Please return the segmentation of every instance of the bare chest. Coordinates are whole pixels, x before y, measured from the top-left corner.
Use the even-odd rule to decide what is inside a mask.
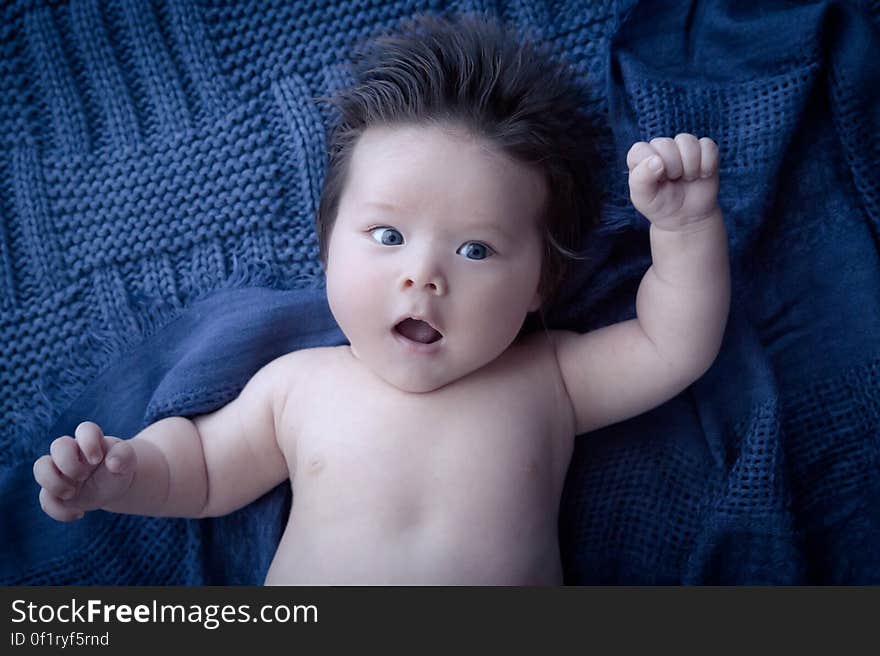
[[[343,369],[317,377],[308,396],[308,407],[300,409],[299,421],[289,426],[289,436],[282,436],[282,445],[291,468],[295,502],[326,519],[342,519],[368,508],[392,520],[412,521],[440,510],[477,521],[482,513],[495,513],[511,507],[511,512],[556,506],[568,464],[572,441],[554,377],[538,364],[532,371],[512,373],[500,366],[428,394],[406,394],[375,384],[360,371]]]

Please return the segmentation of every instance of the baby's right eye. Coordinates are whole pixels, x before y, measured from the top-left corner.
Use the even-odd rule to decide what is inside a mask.
[[[372,236],[375,241],[383,245],[393,246],[400,245],[404,243],[403,237],[400,232],[393,228],[387,227],[377,227],[370,230]]]

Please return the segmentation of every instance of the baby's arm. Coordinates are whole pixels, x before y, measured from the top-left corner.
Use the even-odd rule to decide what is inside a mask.
[[[651,222],[650,235],[653,263],[641,281],[636,300],[637,318],[581,335],[563,330],[555,334],[557,357],[574,412],[578,434],[640,414],[673,397],[705,373],[719,352],[729,309],[730,287],[727,235],[717,200],[718,184],[718,152],[713,140],[680,134],[674,140],[668,138],[636,143],[628,154],[631,198],[636,208]]]
[[[40,501],[45,513],[62,522],[81,518],[84,512],[97,509],[132,514],[194,518],[223,515],[245,505],[287,478],[287,466],[276,439],[276,427],[284,400],[281,367],[278,359],[257,372],[235,400],[215,412],[194,418],[170,417],[154,423],[129,440],[105,436],[98,425],[85,421],[76,428],[75,438],[64,436],[53,441],[49,454],[35,461],[34,476],[41,486]]]

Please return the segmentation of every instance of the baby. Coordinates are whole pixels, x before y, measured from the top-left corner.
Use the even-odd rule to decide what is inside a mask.
[[[679,393],[706,372],[719,351],[729,306],[729,272],[726,230],[717,204],[719,158],[715,142],[685,134],[633,144],[627,156],[631,202],[649,221],[653,261],[637,290],[637,318],[583,334],[549,329],[520,334],[527,315],[546,306],[562,276],[567,255],[580,248],[580,227],[592,223],[589,144],[577,128],[580,103],[561,67],[491,22],[421,17],[398,36],[381,39],[362,55],[357,83],[333,99],[342,116],[331,137],[330,160],[317,223],[330,306],[351,346],[297,350],[260,368],[235,400],[208,415],[161,419],[129,440],[106,436],[95,422],[80,423],[73,436],[60,436],[34,465],[43,511],[59,521],[71,521],[94,509],[143,515],[206,518],[232,513],[290,478],[292,511],[265,584],[469,584],[554,585],[563,582],[556,526],[560,497],[576,436],[647,411]]]

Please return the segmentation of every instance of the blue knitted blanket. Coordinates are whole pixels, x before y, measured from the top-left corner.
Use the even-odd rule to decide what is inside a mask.
[[[324,168],[324,133],[332,117],[308,100],[346,84],[345,62],[352,44],[419,11],[483,10],[538,35],[576,69],[591,98],[588,112],[602,128],[604,215],[550,320],[554,326],[584,331],[635,316],[636,287],[650,263],[648,223],[629,207],[624,156],[633,141],[683,132],[712,136],[721,148],[721,203],[730,236],[733,291],[731,314],[721,353],[707,374],[675,399],[641,416],[578,438],[558,521],[567,583],[880,583],[880,68],[880,2],[661,3],[500,0],[397,0],[390,2],[278,2],[11,0],[0,7],[0,412],[0,584],[261,584],[290,510],[287,484],[228,517],[201,521],[90,513],[80,523],[59,524],[41,512],[30,467],[54,439],[88,418],[124,438],[163,416],[205,413],[231,400],[259,367],[290,349],[345,343],[326,305],[312,224]]]

